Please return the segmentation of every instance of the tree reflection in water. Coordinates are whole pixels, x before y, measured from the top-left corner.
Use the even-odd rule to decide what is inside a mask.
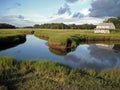
[[[0,45],[0,51],[12,48],[17,46],[18,45],[22,44],[26,42],[26,38],[24,39],[19,42],[11,44],[4,45]]]

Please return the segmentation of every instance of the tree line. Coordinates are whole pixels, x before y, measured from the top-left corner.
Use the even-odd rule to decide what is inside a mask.
[[[0,23],[0,29],[12,29],[17,28],[13,25],[12,25],[5,23]]]
[[[31,26],[21,27],[24,28],[33,28],[48,29],[92,29],[96,28],[96,25],[90,24],[86,24],[78,25],[72,24],[68,25],[63,23],[48,23],[44,24],[40,24],[42,25],[38,24],[33,25],[35,26]],[[115,25],[116,29],[120,29],[120,16],[118,17],[110,18],[104,21],[104,22],[109,23],[113,23]],[[10,29],[19,28],[17,27],[16,26],[5,23],[0,23],[0,29]]]
[[[44,24],[38,25],[40,24],[36,24],[32,27],[36,28],[47,29],[94,29],[96,26],[97,25],[89,24],[77,25],[73,24],[67,25],[63,23],[46,23],[48,24]]]

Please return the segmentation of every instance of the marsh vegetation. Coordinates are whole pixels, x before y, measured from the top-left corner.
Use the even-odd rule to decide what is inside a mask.
[[[120,70],[119,68],[115,68],[99,72],[95,72],[94,70],[85,70],[74,68],[74,69],[64,65],[63,64],[55,63],[54,62],[45,60],[41,61],[42,60],[38,61],[33,60],[29,61],[17,61],[13,58],[9,57],[0,57],[0,89],[7,90],[7,89],[10,90],[12,89],[17,90],[23,90],[30,89],[28,90],[40,89],[49,90],[54,89],[52,90],[67,89],[78,90],[82,88],[85,89],[117,89],[115,90],[119,89],[120,83],[120,75],[119,77]]]
[[[53,62],[53,60],[38,59],[38,60],[32,59],[34,60],[27,60],[21,59],[23,60],[18,60],[14,58],[6,56],[2,57],[0,57],[0,89],[3,90],[9,90],[13,89],[18,90],[24,90],[28,89],[31,90],[38,89],[49,90],[54,89],[52,90],[70,89],[74,90],[87,89],[104,89],[102,90],[110,89],[114,89],[119,90],[120,82],[120,78],[119,74],[120,72],[120,68],[118,67],[111,68],[103,70],[96,71],[96,70],[88,68],[79,68],[75,67],[75,68],[68,66],[67,64],[65,65],[59,62]],[[47,40],[50,47],[52,47],[48,49],[57,55],[65,56],[69,51],[75,50],[73,49],[77,47],[77,45],[81,44],[85,41],[88,41],[85,43],[92,43],[98,41],[107,43],[111,43],[116,42],[116,45],[114,45],[114,49],[117,50],[115,55],[119,56],[119,49],[120,31],[112,31],[111,34],[94,34],[92,30],[51,30],[41,29],[43,30],[35,29],[16,29],[2,30],[4,29],[0,30],[0,40],[1,44],[0,45],[2,45],[3,39],[5,43],[10,41],[14,41],[14,43],[18,43],[18,37],[24,37],[25,39],[26,34],[31,34],[31,31],[35,31],[34,35],[40,38]],[[112,58],[111,62],[118,65],[120,63],[115,63],[116,59]],[[90,53],[93,55],[99,54],[100,53],[95,53],[95,54],[91,51]],[[66,47],[71,47],[71,50],[68,50],[69,48],[66,49]],[[89,47],[89,50],[93,48],[93,47]],[[100,49],[94,49],[97,51]],[[100,58],[101,60],[104,58]],[[110,53],[109,49],[108,52]],[[62,47],[60,48],[57,47]]]

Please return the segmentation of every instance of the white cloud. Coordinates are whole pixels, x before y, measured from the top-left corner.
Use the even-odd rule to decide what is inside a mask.
[[[78,24],[76,25],[85,24],[97,24],[103,22],[103,20],[106,18],[100,18],[88,17],[74,18],[73,18],[71,14],[71,16],[67,14],[61,15],[56,15],[53,17],[45,17],[41,15],[37,15],[37,14],[30,17],[27,17],[27,15],[25,16],[23,15],[19,15],[15,16],[17,15],[5,16],[1,17],[0,20],[2,22],[12,24],[16,26],[22,27],[25,26],[33,26],[35,24],[51,23],[58,23],[73,24]],[[22,16],[22,19],[21,17]]]
[[[0,17],[0,21],[3,23],[7,23],[20,27],[25,26],[34,25],[35,22],[27,20],[23,18],[25,16],[19,15],[8,15],[10,16],[6,16]]]
[[[69,3],[74,3],[80,1],[78,0],[64,0]]]
[[[85,9],[84,9],[80,11],[83,15],[87,16],[90,12],[88,8],[87,8]]]
[[[56,18],[50,21],[50,22],[55,23],[62,23],[60,22],[67,24],[78,24],[76,25],[85,24],[97,24],[103,22],[104,18],[100,18],[88,17],[78,18],[80,19],[76,18],[65,18],[60,17]]]

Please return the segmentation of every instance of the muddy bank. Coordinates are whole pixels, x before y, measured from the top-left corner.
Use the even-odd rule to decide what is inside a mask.
[[[74,35],[68,38],[66,36],[66,40],[64,40],[64,42],[61,40],[62,39],[62,35],[61,37],[57,38],[59,40],[59,41],[57,41],[56,43],[56,38],[53,38],[52,39],[50,42],[50,38],[51,39],[49,36],[38,34],[34,35],[36,36],[43,39],[48,40],[49,47],[53,49],[63,51],[60,49],[72,48],[76,48],[79,44],[84,43],[104,43],[102,42],[107,43],[105,42],[110,43],[114,43],[118,42],[116,43],[120,42],[120,38],[105,37],[90,37],[83,35]],[[60,41],[59,39],[59,38],[61,38]]]
[[[53,48],[65,48],[63,49],[68,48],[76,48],[79,44],[84,43],[104,43],[102,42],[107,43],[119,43],[120,41],[120,39],[116,39],[104,38],[86,38],[80,39],[82,38],[77,38],[76,40],[72,39],[68,39],[65,43],[57,42],[58,43],[50,42],[49,41],[49,46]]]
[[[86,41],[95,41],[108,42],[108,41],[111,42],[120,42],[120,39],[116,38],[118,39],[113,38],[109,38],[105,37],[106,38],[86,38]]]
[[[54,53],[55,55],[64,56],[68,53],[67,49],[57,48],[49,48],[50,52]]]
[[[47,36],[39,34],[35,34],[35,36],[45,40],[49,40],[49,36]]]

